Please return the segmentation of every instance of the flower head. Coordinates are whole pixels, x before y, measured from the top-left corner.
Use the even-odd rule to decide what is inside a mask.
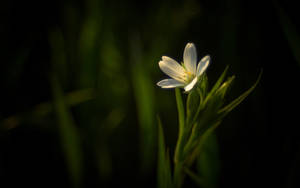
[[[195,86],[198,81],[199,77],[204,73],[208,66],[210,61],[210,57],[208,55],[201,59],[197,66],[197,54],[195,46],[193,43],[188,43],[185,48],[183,56],[183,62],[181,66],[177,61],[176,61],[171,58],[166,56],[162,56],[162,60],[159,62],[159,66],[162,71],[166,74],[172,78],[170,79],[165,79],[158,82],[157,85],[161,87],[162,88],[168,88],[183,87],[185,91],[186,92],[190,91]]]

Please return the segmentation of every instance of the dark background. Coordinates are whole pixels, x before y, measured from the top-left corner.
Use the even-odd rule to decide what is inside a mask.
[[[164,77],[157,64],[163,54],[180,61],[187,42],[192,42],[196,45],[199,58],[209,53],[213,60],[207,72],[209,80],[213,83],[221,73],[226,65],[230,65],[229,74],[237,76],[228,98],[232,99],[242,93],[254,83],[261,69],[263,69],[263,76],[257,88],[243,103],[226,118],[217,130],[220,164],[219,187],[299,187],[300,150],[299,117],[300,94],[299,89],[300,74],[299,12],[295,3],[282,1],[242,1],[234,0],[198,1],[194,0],[180,1],[108,1],[102,0],[30,1],[3,0],[0,7],[0,84],[1,88],[0,109],[0,187],[28,186],[33,187],[105,187],[126,186],[156,187],[156,124],[155,115],[159,114],[163,122],[167,144],[173,152],[177,133],[177,114],[174,94],[173,90],[162,90],[154,84]],[[61,97],[77,91],[87,91],[71,100]],[[189,181],[187,186],[194,186]]]

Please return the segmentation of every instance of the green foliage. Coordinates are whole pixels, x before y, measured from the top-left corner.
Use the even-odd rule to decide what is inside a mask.
[[[208,100],[211,95],[215,94],[216,91],[220,86],[223,82],[223,79],[224,81],[226,75],[229,68],[229,66],[226,66],[225,70],[223,72],[214,85],[210,91],[208,95],[207,100]]]
[[[200,186],[204,188],[216,188],[218,185],[218,181],[220,166],[219,155],[219,151],[217,139],[216,134],[212,131],[210,131],[205,141],[201,147],[201,145],[199,146],[201,151],[202,152],[198,154],[196,161],[196,165],[198,174],[202,181]]]
[[[155,122],[155,106],[167,104],[159,93],[155,93],[154,81],[158,78],[157,63],[161,53],[165,53],[166,48],[173,46],[171,53],[176,53],[176,47],[187,40],[201,41],[203,49],[208,44],[222,47],[216,51],[226,55],[228,61],[236,62],[237,57],[233,49],[237,43],[237,22],[232,22],[231,18],[240,18],[234,14],[227,14],[221,11],[220,23],[225,25],[220,33],[215,29],[223,26],[216,24],[211,24],[209,29],[203,29],[202,25],[209,23],[216,23],[215,11],[207,11],[207,5],[194,0],[175,3],[164,1],[151,2],[151,6],[141,6],[125,2],[121,3],[89,0],[85,1],[63,2],[56,6],[55,17],[44,20],[49,30],[49,34],[45,35],[45,27],[41,33],[39,27],[25,24],[18,36],[27,40],[19,41],[18,37],[5,37],[9,43],[3,43],[3,55],[14,46],[23,48],[17,53],[6,53],[12,57],[16,57],[16,62],[4,58],[3,63],[10,67],[9,72],[3,65],[4,83],[3,93],[12,93],[19,90],[12,89],[25,81],[28,75],[37,81],[30,84],[37,88],[29,88],[31,96],[25,91],[16,96],[23,98],[17,109],[3,113],[0,127],[6,131],[26,125],[30,125],[35,129],[40,129],[55,138],[59,135],[66,164],[73,182],[77,185],[86,172],[98,178],[87,178],[101,184],[103,177],[112,178],[116,174],[126,174],[127,168],[121,165],[128,164],[138,156],[142,164],[134,168],[131,173],[137,172],[136,168],[147,166],[149,174],[153,172],[157,133]],[[164,145],[160,145],[160,154],[164,154],[160,171],[165,167],[164,177],[180,186],[186,174],[203,186],[212,180],[213,173],[209,172],[212,163],[216,153],[209,153],[216,146],[208,143],[216,137],[210,136],[226,114],[235,108],[254,88],[226,106],[223,102],[234,79],[232,76],[224,82],[228,66],[213,87],[209,87],[208,77],[204,74],[201,78],[197,89],[193,90],[187,95],[176,89],[176,99],[178,111],[179,131],[174,160],[174,172],[172,180],[169,153]],[[285,30],[289,42],[295,48],[297,41],[292,29]],[[52,72],[57,76],[51,81],[52,87],[48,87],[48,81],[36,79]],[[120,154],[126,154],[121,164],[116,162]],[[3,27],[4,31],[13,31],[15,27]],[[195,174],[193,166],[196,162],[200,166]],[[53,100],[47,97],[49,91],[53,91]],[[191,27],[195,22],[199,23],[199,28]],[[163,136],[161,125],[160,136],[160,143]],[[21,35],[30,32],[30,37]],[[281,23],[287,24],[285,17]],[[52,23],[58,18],[60,23]],[[170,106],[162,110],[171,110]],[[83,159],[83,150],[87,157]],[[171,183],[167,183],[165,187],[170,187]],[[293,50],[295,57],[298,50]],[[139,174],[138,178],[146,178]],[[135,149],[135,143],[140,144]],[[160,182],[166,181],[163,177]]]
[[[230,104],[227,105],[221,109],[220,109],[218,113],[221,114],[223,115],[221,116],[225,116],[226,115],[242,102],[255,88],[259,82],[261,78],[262,74],[262,71],[261,71],[256,81],[252,87],[251,87],[241,95],[230,103]]]
[[[154,111],[154,87],[151,80],[149,75],[143,63],[144,61],[142,58],[143,56],[140,45],[140,41],[136,39],[132,39],[131,44],[131,58],[132,62],[131,67],[131,73],[132,81],[138,112],[140,135],[139,135],[141,142],[140,146],[141,154],[141,169],[144,173],[149,172],[153,164],[155,157],[153,150],[154,150],[156,143],[156,128],[157,127],[153,126],[155,118]]]
[[[82,157],[81,145],[79,137],[79,133],[75,125],[71,114],[66,103],[65,103],[62,90],[61,90],[59,82],[57,78],[53,76],[51,81],[52,87],[54,108],[57,116],[58,122],[58,128],[60,135],[63,150],[65,155],[65,159],[68,166],[71,180],[73,183],[74,187],[79,187],[81,182],[82,176]]]
[[[181,151],[180,150],[182,141],[181,140],[183,139],[184,131],[185,130],[184,127],[185,115],[184,108],[181,95],[180,90],[181,89],[177,88],[175,90],[176,101],[177,103],[178,117],[179,127],[179,131],[176,149],[174,159],[175,162],[179,161]]]
[[[224,105],[226,95],[236,76],[229,76],[225,82],[224,80],[228,69],[228,65],[209,92],[208,89],[208,80],[206,74],[200,77],[197,88],[195,88],[188,94],[186,104],[186,114],[184,108],[181,94],[179,89],[177,87],[175,90],[179,122],[179,134],[175,151],[174,162],[174,183],[175,187],[182,187],[184,182],[185,175],[187,175],[203,188],[212,188],[217,186],[217,180],[219,168],[217,140],[214,131],[222,121],[225,116],[242,102],[254,89],[257,85],[261,77],[262,71],[259,75],[255,83],[245,92],[227,105]],[[197,170],[199,175],[196,174],[190,169],[195,162],[197,162]]]
[[[173,188],[172,181],[170,163],[169,152],[167,151],[165,146],[164,135],[162,126],[160,118],[158,116],[158,154],[157,173],[157,178],[158,176],[157,183],[157,187],[160,188]]]
[[[186,106],[187,112],[187,117],[186,124],[189,124],[193,117],[196,115],[198,106],[200,105],[200,98],[199,94],[196,90],[192,90],[189,94],[187,98]]]

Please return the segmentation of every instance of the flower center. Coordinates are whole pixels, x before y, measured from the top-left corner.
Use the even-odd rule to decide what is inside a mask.
[[[185,81],[188,83],[192,81],[194,79],[195,75],[192,73],[188,71],[185,71],[186,75],[185,76]]]

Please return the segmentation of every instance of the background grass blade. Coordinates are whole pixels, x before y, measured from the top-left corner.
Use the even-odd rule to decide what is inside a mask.
[[[160,188],[172,188],[172,179],[171,174],[170,161],[169,154],[166,150],[166,148],[164,138],[164,134],[160,118],[158,116],[158,150],[157,177],[157,187]]]
[[[140,146],[141,156],[141,170],[145,173],[149,172],[153,165],[155,156],[153,151],[155,147],[156,143],[156,128],[154,125],[154,121],[155,117],[154,112],[154,85],[150,78],[149,73],[145,67],[140,41],[137,37],[132,37],[131,42],[131,56],[130,58],[132,62],[131,67],[131,75],[137,108],[137,113],[140,127],[140,138],[141,142]]]
[[[39,122],[47,116],[49,116],[53,111],[53,105],[51,101],[46,101],[48,102],[43,102],[33,107],[29,112],[17,114],[8,117],[3,120],[1,120],[1,128],[7,130],[12,129],[18,127],[21,123],[28,122]],[[80,104],[86,102],[95,98],[95,93],[93,89],[83,89],[81,90],[73,91],[69,93],[64,96],[64,99],[67,104],[68,105],[72,107]]]
[[[72,116],[64,99],[62,90],[58,81],[57,77],[52,77],[51,84],[52,84],[53,100],[55,112],[57,116],[58,123],[58,127],[60,135],[62,147],[65,157],[66,162],[69,168],[70,178],[73,183],[74,187],[79,187],[81,182],[82,176],[82,153],[80,144],[80,140],[79,133],[75,126]]]

